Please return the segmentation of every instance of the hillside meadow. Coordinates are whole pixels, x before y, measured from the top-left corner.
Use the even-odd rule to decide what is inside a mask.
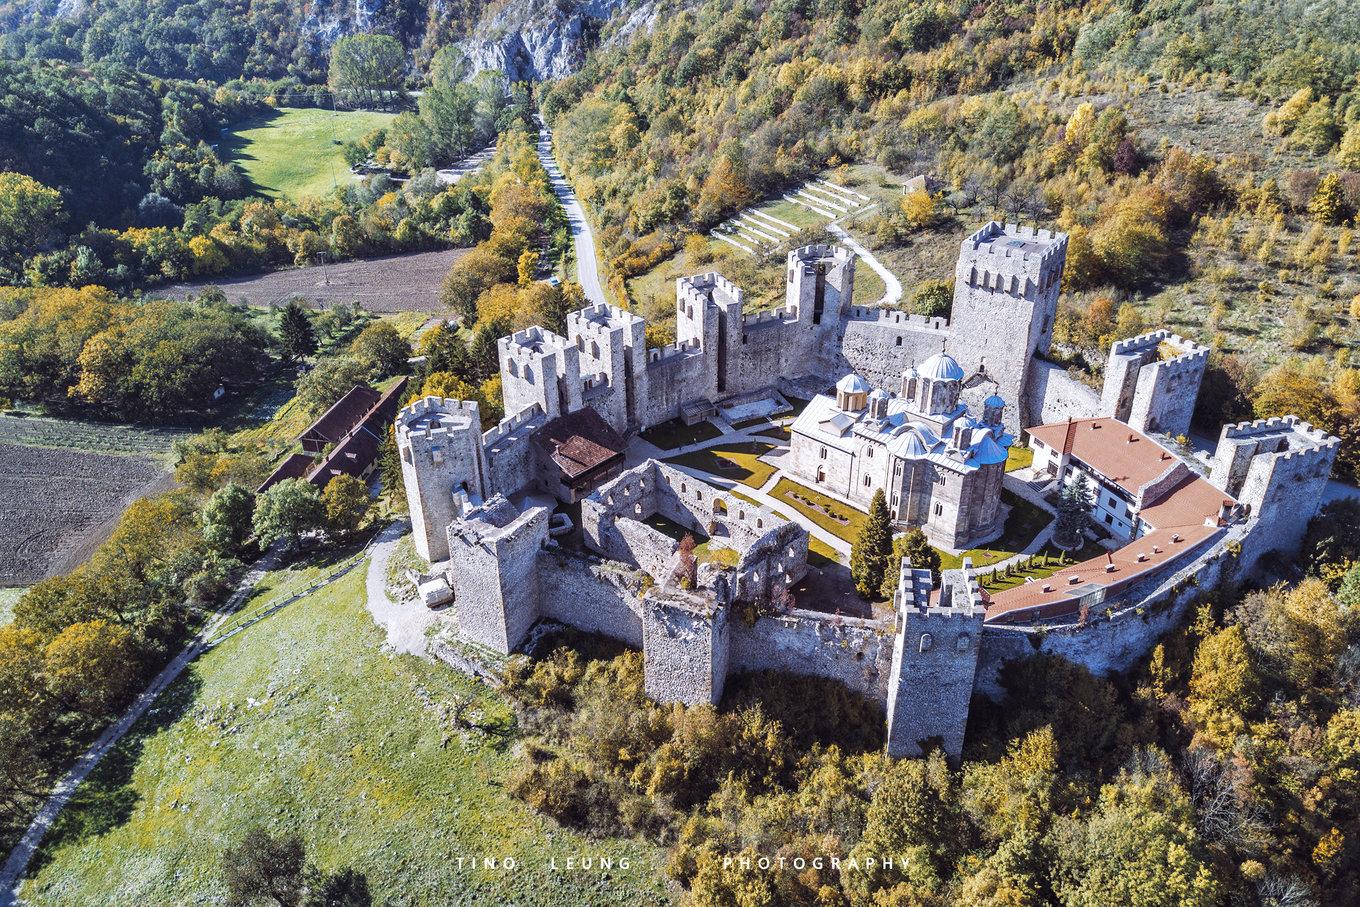
[[[221,853],[253,825],[302,835],[314,860],[323,868],[352,867],[395,903],[562,905],[667,903],[659,850],[637,841],[587,839],[533,813],[501,789],[516,762],[517,729],[510,709],[498,694],[441,664],[381,652],[382,636],[363,609],[364,569],[360,569],[207,652],[166,694],[81,789],[49,838],[21,895],[32,905],[108,902],[156,904],[220,899],[225,893],[220,866]],[[567,871],[566,860],[594,854],[628,859],[629,869]],[[272,601],[299,584],[286,570],[266,578],[258,597]],[[516,869],[459,868],[458,858],[515,859]]]
[[[358,140],[371,131],[385,127],[394,119],[394,114],[371,111],[336,111],[313,108],[280,108],[263,116],[242,121],[227,134],[219,148],[224,158],[242,169],[249,183],[259,192],[274,197],[286,196],[295,200],[327,194],[336,186],[346,186],[352,179],[342,153],[344,143]]]

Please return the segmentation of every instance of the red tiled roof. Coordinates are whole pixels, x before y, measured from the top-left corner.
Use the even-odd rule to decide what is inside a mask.
[[[572,481],[624,454],[626,444],[622,437],[592,408],[586,407],[573,413],[553,419],[534,432],[531,437],[534,444],[559,467],[564,477]]]
[[[1103,588],[1108,593],[1129,584],[1197,550],[1224,531],[1218,522],[1222,506],[1236,504],[1235,500],[1187,468],[1185,477],[1159,492],[1153,502],[1141,508],[1137,516],[1151,528],[1144,535],[1110,554],[1059,570],[1046,579],[1037,579],[991,595],[986,619],[1005,623],[1009,614],[1022,619],[1058,616],[1072,611],[1081,597]],[[1030,435],[1059,451],[1069,444],[1072,455],[1137,498],[1141,488],[1182,461],[1153,440],[1117,420],[1105,418],[1050,424],[1029,429]]]
[[[1075,457],[1136,498],[1142,486],[1162,475],[1179,461],[1176,455],[1142,433],[1112,418],[1095,418],[1048,424],[1029,428],[1029,434],[1055,450],[1064,451],[1070,441],[1070,453]]]

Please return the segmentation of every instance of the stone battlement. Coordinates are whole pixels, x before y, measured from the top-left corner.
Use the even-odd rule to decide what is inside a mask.
[[[1302,446],[1292,447],[1285,457],[1312,452],[1339,448],[1340,439],[1292,415],[1225,425],[1223,429],[1222,439],[1241,440],[1256,440],[1273,436],[1287,439],[1293,435]]]
[[[513,333],[509,337],[501,338],[498,342],[506,353],[517,361],[524,362],[531,361],[545,354],[565,348],[570,344],[566,338],[538,325],[535,325]]]
[[[543,416],[543,412],[541,408],[535,405],[507,418],[503,419],[495,426],[484,433],[482,437],[484,446],[488,447],[504,439],[521,427]]]
[[[744,290],[717,272],[707,272],[702,274],[677,278],[677,304],[681,306],[688,304],[702,305],[710,301],[716,304],[734,304],[740,307],[744,304]]]
[[[743,324],[749,327],[758,326],[768,323],[784,323],[798,319],[796,310],[784,305],[778,309],[743,315]]]
[[[640,317],[626,310],[607,303],[597,303],[567,315],[566,321],[568,336],[583,335],[597,337],[606,336],[616,329],[630,327],[633,323],[643,321]]]
[[[397,416],[397,431],[398,439],[410,444],[418,437],[428,441],[442,439],[451,432],[464,431],[474,426],[481,430],[478,402],[428,396],[404,408]]]
[[[676,356],[695,353],[702,349],[702,344],[700,338],[695,338],[689,341],[681,341],[662,347],[648,349],[648,365]]]
[[[930,317],[919,314],[884,308],[855,306],[850,309],[850,318],[860,321],[873,322],[889,326],[899,326],[903,328],[921,328],[937,331],[945,331],[949,329],[949,319],[941,317]]]
[[[1064,258],[1067,239],[1067,234],[1050,230],[992,221],[980,228],[962,242],[963,251],[971,251],[981,256],[990,256],[1002,260],[1020,260],[1050,265]],[[1006,240],[1019,240],[1023,245],[1008,246],[1002,243]]]
[[[854,256],[854,252],[844,246],[821,244],[811,244],[789,251],[788,260],[790,265],[799,262],[803,262],[829,260],[838,263],[849,262]]]
[[[1136,354],[1159,348],[1164,343],[1177,349],[1180,354],[1172,359],[1163,360],[1164,364],[1178,363],[1184,360],[1198,360],[1207,359],[1209,352],[1208,348],[1193,341],[1167,330],[1163,329],[1134,337],[1115,341],[1111,349],[1111,355],[1115,356]]]

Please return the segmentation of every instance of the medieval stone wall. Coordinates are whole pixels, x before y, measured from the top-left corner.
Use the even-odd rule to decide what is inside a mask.
[[[823,677],[841,682],[848,688],[881,704],[886,703],[888,671],[892,655],[891,626],[885,622],[845,618],[809,611],[795,610],[786,615],[760,617],[750,626],[736,619],[731,622],[729,667],[732,673],[746,673],[769,670],[801,675]]]
[[[585,631],[611,637],[639,650],[643,647],[642,611],[637,574],[623,569],[616,564],[557,549],[545,552],[539,559],[540,581],[539,611],[541,616]]]
[[[717,704],[720,700],[727,673],[729,637],[727,608],[714,608],[699,596],[673,591],[667,592],[654,587],[643,599],[643,621],[645,689],[648,696],[660,702],[678,702],[686,704]]]
[[[1096,391],[1073,376],[1060,366],[1037,358],[1031,365],[1029,382],[1025,390],[1026,400],[1022,401],[1022,408],[1034,416],[1035,424],[1044,424],[1096,417],[1102,413],[1101,397]]]
[[[1121,592],[1116,602],[1094,608],[1083,623],[1080,619],[1037,627],[1014,626],[992,623],[985,624],[975,686],[977,691],[997,701],[1005,694],[998,681],[1003,662],[1042,653],[1056,655],[1083,666],[1099,677],[1129,670],[1152,650],[1165,634],[1180,625],[1191,605],[1203,592],[1240,576],[1241,559],[1233,553],[1259,527],[1254,522],[1235,526],[1183,567]]]

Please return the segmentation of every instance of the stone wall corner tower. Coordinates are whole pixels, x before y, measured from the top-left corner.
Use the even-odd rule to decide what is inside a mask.
[[[1003,388],[1025,388],[1031,358],[1037,353],[1046,354],[1050,348],[1068,240],[1067,234],[991,221],[961,242],[950,322],[956,351],[969,360],[963,364],[972,370],[982,365]],[[1021,424],[1032,424],[1031,413],[1018,413]]]
[[[957,766],[961,756],[980,647],[985,608],[981,590],[967,558],[960,569],[944,571],[937,601],[931,602],[931,571],[914,569],[904,558],[894,603],[896,612],[896,633],[887,704],[888,726],[887,753],[894,758],[922,756],[928,743],[938,741],[949,760]]]
[[[396,434],[404,486],[409,506],[415,546],[419,554],[431,563],[449,558],[447,527],[467,509],[481,504],[491,493],[487,464],[482,444],[479,410],[476,402],[429,396],[406,407],[396,417]]]

